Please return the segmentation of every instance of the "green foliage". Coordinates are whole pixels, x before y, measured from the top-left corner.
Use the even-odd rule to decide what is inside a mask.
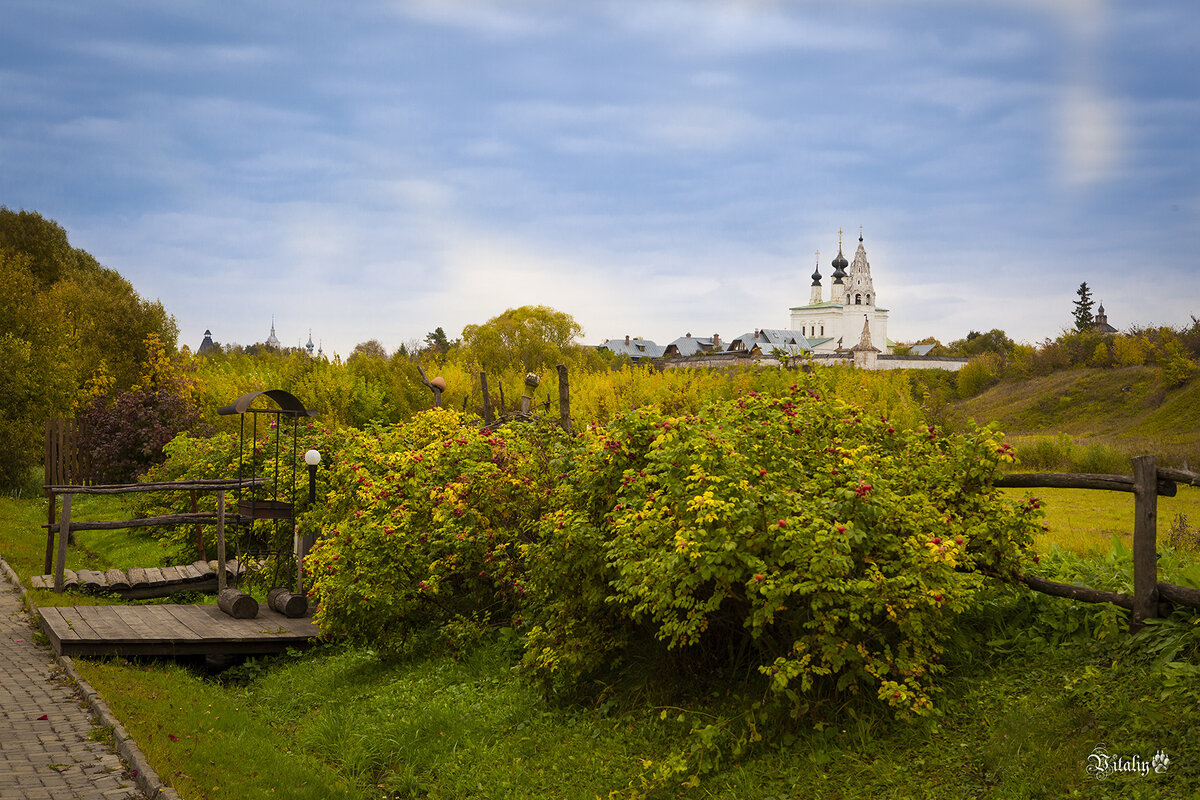
[[[1083,331],[1089,328],[1095,321],[1091,310],[1094,304],[1089,287],[1086,282],[1082,282],[1077,291],[1078,300],[1074,301],[1073,317],[1076,330]]]
[[[451,410],[437,409],[420,414],[407,425],[359,432],[345,431],[341,451],[330,475],[331,486],[324,506],[304,521],[303,530],[321,530],[323,536],[306,560],[306,569],[315,577],[311,593],[319,604],[317,620],[325,631],[367,641],[389,653],[398,653],[413,634],[435,631],[456,648],[493,624],[510,625],[525,595],[524,550],[534,542],[533,529],[547,502],[549,476],[542,440],[553,435],[543,428],[535,438],[528,426],[479,429]]]
[[[510,309],[480,325],[467,325],[462,332],[462,352],[484,371],[493,374],[509,369],[516,369],[522,372],[550,372],[559,363],[599,365],[599,357],[593,352],[574,343],[582,333],[582,328],[570,315],[544,306],[524,306]]]
[[[982,572],[1003,575],[1015,568],[1034,526],[1027,512],[1004,502],[989,488],[992,474],[1008,452],[987,430],[950,438],[929,429],[905,430],[797,386],[787,396],[756,395],[715,404],[700,416],[672,417],[649,407],[581,435],[571,479],[560,482],[531,568],[535,624],[528,637],[526,668],[553,688],[570,689],[619,661],[634,643],[679,651],[681,662],[705,664],[721,654],[749,650],[777,705],[797,715],[815,710],[819,696],[867,693],[902,714],[928,714],[943,643],[956,615],[973,605]]]
[[[53,416],[67,416],[92,399],[97,387],[110,394],[131,389],[151,356],[145,344],[151,336],[173,350],[177,328],[160,303],[143,301],[128,282],[83,251],[71,248],[62,227],[34,212],[14,212],[0,206],[0,328],[0,484],[10,485],[21,480],[41,456],[44,419]]]
[[[974,357],[957,372],[958,391],[959,397],[972,397],[1000,381],[1000,358],[996,353],[986,352]]]

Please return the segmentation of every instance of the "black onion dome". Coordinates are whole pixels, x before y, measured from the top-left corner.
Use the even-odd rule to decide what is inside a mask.
[[[839,251],[832,264],[836,272],[844,272],[845,269],[849,264],[842,251],[841,247],[839,247]]]

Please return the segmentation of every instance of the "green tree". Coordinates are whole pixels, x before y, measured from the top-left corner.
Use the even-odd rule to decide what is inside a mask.
[[[957,340],[948,345],[949,349],[967,356],[973,356],[985,353],[994,353],[1006,360],[1013,352],[1016,345],[1006,334],[1003,330],[993,329],[985,333],[970,331],[965,339]]]
[[[442,327],[438,326],[435,330],[428,333],[424,340],[428,348],[439,354],[445,354],[451,346]]]
[[[500,372],[509,367],[515,367],[525,372],[541,372],[553,368],[557,363],[576,362],[583,356],[582,349],[575,341],[584,331],[571,315],[540,305],[510,309],[480,325],[468,325],[462,332],[462,346],[467,355],[472,358],[487,372]]]
[[[1076,330],[1082,331],[1091,327],[1094,321],[1092,310],[1094,303],[1092,299],[1090,290],[1086,282],[1082,282],[1077,291],[1078,300],[1074,302],[1074,322]]]

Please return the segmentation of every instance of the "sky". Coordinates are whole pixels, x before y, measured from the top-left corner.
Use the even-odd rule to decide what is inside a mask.
[[[569,313],[584,327],[584,344],[633,334],[666,343],[686,333],[731,338],[758,328],[787,328],[789,308],[807,303],[818,250],[826,292],[841,229],[850,259],[861,231],[892,340],[953,339],[996,328],[1032,344],[1068,329],[1077,286],[1085,280],[1115,326],[1189,324],[1200,306],[1200,5],[1174,0],[825,0],[440,0],[201,2],[190,0],[6,0],[0,30],[0,204],[52,217],[82,247],[175,315],[182,343],[196,349],[207,327],[219,343],[264,341],[272,321],[284,346],[312,339],[330,355],[375,338],[390,350],[441,327],[451,338],[509,308],[538,303]]]

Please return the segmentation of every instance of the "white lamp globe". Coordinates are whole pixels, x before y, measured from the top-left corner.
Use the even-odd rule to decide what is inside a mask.
[[[321,461],[321,456],[320,452],[314,449],[309,449],[304,456],[304,460],[307,465],[311,467],[317,466]]]

